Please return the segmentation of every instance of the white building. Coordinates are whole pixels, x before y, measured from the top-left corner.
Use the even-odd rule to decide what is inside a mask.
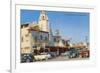
[[[21,53],[31,53],[32,49],[32,45],[31,47],[32,44],[32,40],[31,42],[32,37],[31,33],[28,31],[29,27],[29,24],[24,24],[26,25],[21,25]]]
[[[33,50],[33,48],[38,46],[39,47],[44,47],[45,49],[45,46],[48,46],[49,36],[49,24],[47,15],[45,11],[41,11],[38,23],[36,24],[37,23],[33,24],[22,24],[21,27],[21,53],[31,53]]]
[[[33,24],[34,23],[30,24],[22,24],[21,27],[21,53],[30,53],[34,51],[34,48],[38,47],[42,47],[45,48],[47,46],[58,46],[65,47],[66,44],[64,43],[60,35],[56,35],[56,36],[53,35],[51,27],[50,28],[48,17],[46,11],[42,11],[41,10],[40,15],[38,22]]]

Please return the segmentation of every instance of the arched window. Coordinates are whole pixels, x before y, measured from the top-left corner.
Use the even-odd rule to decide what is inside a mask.
[[[43,38],[41,34],[40,37],[41,41]]]
[[[42,20],[45,20],[45,16],[42,16]]]
[[[23,37],[21,37],[21,41],[23,42]]]

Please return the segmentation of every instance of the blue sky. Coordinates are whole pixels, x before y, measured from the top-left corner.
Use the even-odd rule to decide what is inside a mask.
[[[86,35],[89,42],[89,13],[84,13],[86,12],[81,13],[77,12],[59,12],[51,11],[47,11],[48,19],[49,17],[49,22],[51,23],[51,27],[53,32],[54,33],[56,29],[59,29],[60,33],[61,36],[65,38],[71,38],[71,41],[74,42],[85,42],[85,39]],[[21,10],[21,24],[26,23],[38,22],[39,14],[40,16],[40,11],[34,10]]]

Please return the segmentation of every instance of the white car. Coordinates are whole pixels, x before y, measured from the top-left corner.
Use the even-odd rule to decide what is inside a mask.
[[[51,55],[46,53],[42,53],[39,55],[35,55],[34,57],[36,61],[38,61],[47,60],[51,58]]]
[[[63,52],[65,53],[61,53],[61,56],[68,56],[69,52]]]
[[[45,56],[49,59],[52,58],[50,54],[48,53],[41,53],[41,55],[47,55]]]

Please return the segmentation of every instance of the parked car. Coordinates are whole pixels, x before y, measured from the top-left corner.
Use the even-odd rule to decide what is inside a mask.
[[[68,56],[69,52],[67,51],[63,53],[61,53],[61,56]]]
[[[38,61],[47,60],[51,58],[51,55],[47,53],[42,53],[38,55],[34,55],[35,60]]]
[[[50,53],[47,53],[51,55],[51,58],[56,57],[58,56],[56,52],[48,52]]]
[[[44,52],[46,53],[41,53],[41,55],[46,55],[48,59],[52,58],[51,55],[51,54]]]
[[[22,63],[27,62],[31,62],[35,61],[35,59],[33,55],[31,54],[21,54],[21,61]]]
[[[78,49],[74,48],[70,48],[69,50],[68,57],[70,58],[74,58],[79,57],[79,55],[80,53]]]
[[[82,50],[80,53],[81,57],[84,58],[88,58],[90,53],[89,50]]]

